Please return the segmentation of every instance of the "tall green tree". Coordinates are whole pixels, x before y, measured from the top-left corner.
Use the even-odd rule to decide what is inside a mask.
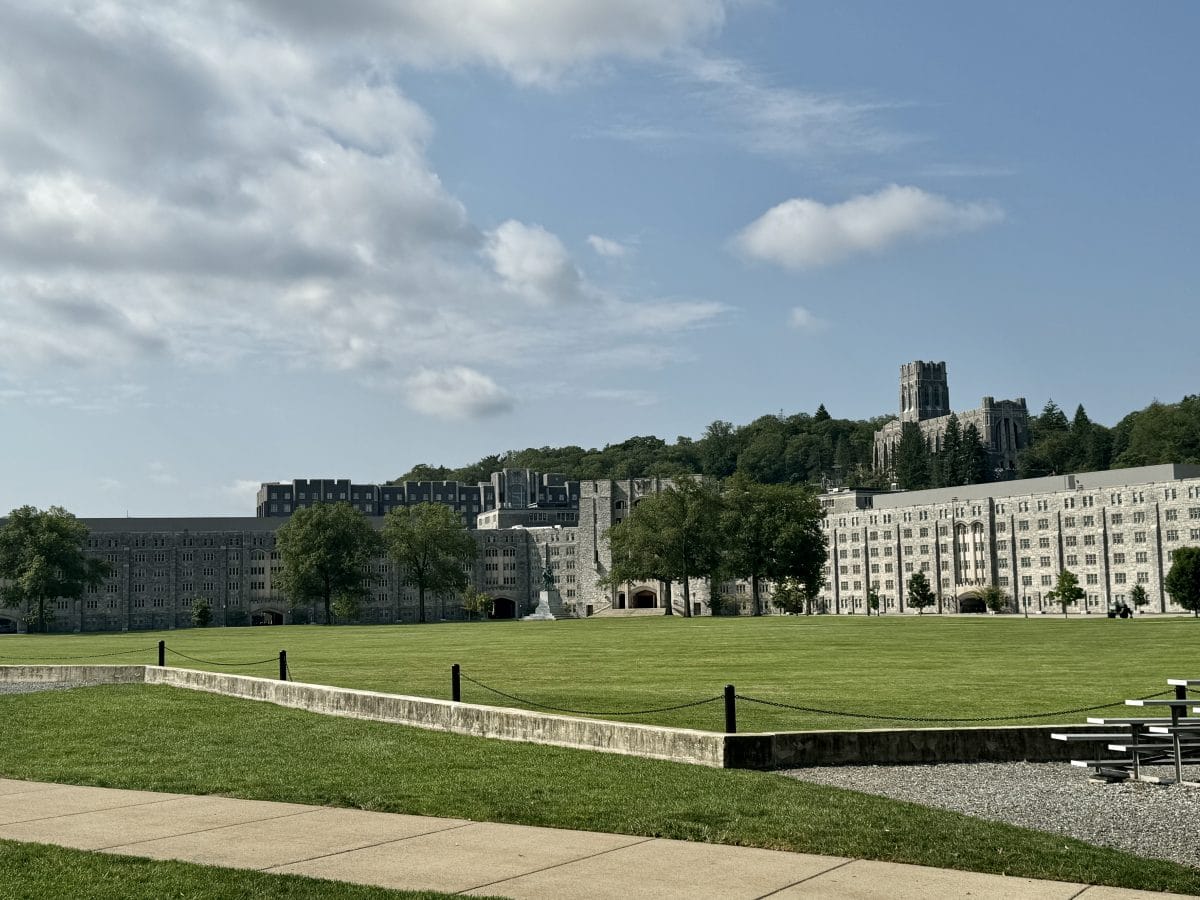
[[[1164,586],[1175,602],[1184,609],[1193,612],[1195,616],[1200,616],[1200,547],[1184,547],[1174,551],[1171,567],[1165,579]]]
[[[442,593],[465,590],[469,581],[467,570],[476,558],[479,549],[474,538],[454,511],[441,503],[423,503],[408,507],[398,507],[387,514],[383,528],[383,540],[389,556],[397,563],[402,579],[418,589],[418,622],[426,622],[426,597],[429,592]]]
[[[0,531],[0,578],[6,583],[0,584],[0,594],[6,606],[24,609],[27,626],[38,632],[45,632],[54,618],[48,603],[56,598],[79,599],[87,588],[98,586],[110,572],[108,563],[85,555],[84,548],[89,532],[86,526],[65,509],[55,506],[43,511],[31,506],[24,506],[12,511]]]
[[[918,609],[918,615],[923,615],[923,610],[935,604],[935,595],[924,572],[917,571],[909,578],[907,586],[907,606]]]
[[[1140,584],[1135,584],[1130,592],[1130,600],[1135,610],[1139,609],[1150,604],[1150,600],[1144,586]]]
[[[690,578],[706,577],[721,568],[724,542],[721,528],[723,501],[713,483],[689,478],[674,483],[656,495],[642,499],[627,518],[606,532],[611,552],[612,566],[604,579],[605,584],[613,585],[636,580],[656,580],[682,583],[684,616],[692,616]]]
[[[1048,599],[1061,605],[1065,619],[1067,616],[1067,607],[1075,604],[1086,596],[1086,592],[1079,586],[1078,578],[1073,572],[1064,568],[1059,573],[1055,588],[1045,594]]]
[[[960,470],[962,443],[962,429],[957,415],[951,412],[943,435],[941,449],[933,461],[931,467],[937,486],[956,486],[964,483]]]
[[[964,430],[958,456],[957,473],[959,479],[958,484],[965,485],[985,483],[990,480],[989,457],[977,427],[974,423],[969,423]]]
[[[905,490],[918,490],[930,487],[932,483],[930,454],[928,446],[919,426],[913,422],[905,422],[902,426],[900,439],[897,445],[894,458],[894,474],[901,488]]]
[[[823,513],[815,496],[807,489],[793,486],[756,484],[742,479],[734,479],[723,493],[724,507],[721,526],[725,539],[724,567],[729,574],[750,580],[753,615],[762,615],[761,583],[764,578],[777,582],[789,579],[806,586],[814,596],[821,587],[826,551],[826,540],[820,526]]]
[[[318,503],[295,511],[276,534],[276,547],[280,554],[282,587],[293,608],[320,601],[324,611],[324,624],[332,624],[339,613],[344,617],[353,615],[359,600],[367,594],[369,587],[368,565],[381,551],[380,537],[363,514],[346,502]]]

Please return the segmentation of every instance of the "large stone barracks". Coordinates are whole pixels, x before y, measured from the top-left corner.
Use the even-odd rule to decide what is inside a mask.
[[[1053,610],[1046,597],[1060,568],[1071,568],[1088,594],[1082,612],[1103,614],[1110,604],[1127,601],[1133,585],[1142,584],[1151,599],[1150,612],[1178,611],[1162,587],[1175,549],[1200,543],[1200,466],[1162,465],[914,492],[835,490],[821,495],[830,552],[818,610],[836,614],[864,613],[868,584],[874,586],[886,614],[909,613],[904,586],[913,572],[924,571],[938,598],[933,612],[980,611],[979,589],[995,583],[1010,597],[1014,610]],[[190,627],[193,598],[209,600],[217,626],[319,620],[319,608],[293,610],[278,586],[279,564],[274,532],[287,518],[270,514],[243,518],[156,518],[84,519],[90,530],[87,551],[111,563],[112,577],[81,599],[54,602],[55,631],[112,631]],[[471,575],[474,585],[492,597],[491,617],[508,619],[534,609],[543,571],[548,565],[555,579],[553,613],[566,616],[632,615],[665,610],[666,586],[655,581],[604,588],[597,583],[611,563],[604,534],[644,497],[663,489],[659,479],[567,481],[509,469],[491,483],[540,483],[555,488],[545,505],[519,492],[523,506],[498,500],[492,509],[469,510],[480,551]],[[416,622],[416,593],[402,583],[392,563],[381,558],[371,565],[372,592],[363,606],[362,622]],[[431,618],[460,619],[464,614],[457,596],[433,598]],[[729,581],[714,588],[737,609],[748,611],[748,587]],[[701,579],[692,584],[693,613],[708,615],[711,586]],[[459,494],[434,481],[427,493],[429,501],[460,503]],[[0,608],[0,631],[21,630],[19,610]],[[681,612],[682,588],[669,591],[675,610]],[[381,515],[368,515],[379,526]]]

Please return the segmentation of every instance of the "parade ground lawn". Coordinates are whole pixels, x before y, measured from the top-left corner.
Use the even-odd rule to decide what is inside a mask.
[[[562,748],[493,740],[314,714],[256,702],[159,686],[116,685],[1,696],[0,777],[196,794],[206,794],[681,839],[902,862],[1032,877],[1200,894],[1200,870],[1089,845],[1074,840],[879,797],[815,785],[768,772],[728,770]]]
[[[277,678],[277,651],[286,648],[294,680],[423,696],[449,698],[451,664],[463,666],[463,701],[506,706],[534,706],[487,691],[468,679],[533,703],[632,721],[723,731],[723,713],[719,701],[674,711],[625,716],[616,714],[716,698],[729,682],[743,695],[836,712],[934,719],[1000,716],[1015,724],[1030,715],[1111,703],[1164,690],[1167,677],[1200,677],[1200,670],[1188,667],[1200,645],[1200,623],[1189,617],[1139,617],[1128,621],[1098,616],[930,616],[840,616],[733,618],[636,617],[544,622],[486,622],[393,626],[298,626],[192,629],[114,634],[0,636],[0,662],[154,663],[157,640],[166,640],[168,665]],[[881,727],[924,724],[781,709],[738,701],[738,731]],[[1081,712],[1028,720],[1033,724],[1082,722]]]

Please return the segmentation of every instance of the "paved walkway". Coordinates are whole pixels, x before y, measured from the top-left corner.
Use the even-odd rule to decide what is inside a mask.
[[[1020,897],[1035,900],[1131,900],[1179,896],[888,863],[639,837],[235,799],[61,785],[0,779],[0,838],[152,858],[310,876],[389,887],[523,898],[689,898],[890,898],[969,897],[980,900]]]

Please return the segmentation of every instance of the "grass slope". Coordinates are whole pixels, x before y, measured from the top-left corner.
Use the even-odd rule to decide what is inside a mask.
[[[297,876],[218,868],[178,862],[155,861],[35,844],[0,841],[0,870],[5,874],[0,882],[0,897],[4,900],[43,900],[56,897],[77,900],[145,900],[217,898],[224,900],[436,900],[453,895],[429,892],[396,891]]]
[[[882,798],[808,784],[768,773],[722,770],[519,743],[510,743],[316,715],[247,701],[150,686],[110,686],[1,697],[0,777],[252,798],[716,842],[1138,888],[1200,893],[1200,871],[1023,829]]]
[[[739,693],[811,707],[900,716],[1011,716],[1093,705],[1164,690],[1167,677],[1200,677],[1200,672],[1179,670],[1177,649],[1197,645],[1200,624],[1185,618],[1149,618],[1126,621],[1103,618],[937,617],[822,617],[601,619],[539,623],[462,623],[420,626],[326,627],[316,626],[194,630],[133,634],[0,637],[0,664],[146,649],[165,639],[169,649],[202,659],[232,662],[266,659],[286,648],[297,681],[448,698],[451,663],[461,663],[465,674],[508,693],[553,706],[603,712],[666,706],[720,694],[725,683],[735,683]],[[882,721],[810,714],[743,703],[739,705],[739,731],[880,727]],[[716,703],[632,720],[723,731],[722,705]],[[169,653],[168,664],[276,677],[277,664],[235,667],[195,663]],[[465,682],[463,700],[505,706],[522,706]],[[153,650],[80,662],[155,662]],[[1082,721],[1077,714],[1041,723]]]

